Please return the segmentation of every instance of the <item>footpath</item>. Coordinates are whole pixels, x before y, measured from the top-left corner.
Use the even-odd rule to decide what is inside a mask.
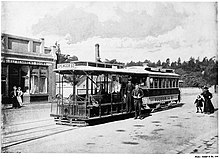
[[[23,109],[21,110],[25,109],[34,108],[47,107],[51,107],[51,103],[47,102],[32,102],[34,103],[22,104],[24,105],[16,110]],[[12,104],[1,104],[1,109],[4,110],[10,109],[14,109],[12,106]]]
[[[218,133],[216,131],[212,131],[210,132],[205,134],[196,138],[196,139],[191,140],[187,145],[185,145],[178,147],[174,150],[170,151],[169,154],[218,154]]]

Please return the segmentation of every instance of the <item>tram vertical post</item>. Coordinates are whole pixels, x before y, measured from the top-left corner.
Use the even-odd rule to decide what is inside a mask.
[[[63,95],[63,79],[64,75],[62,74],[62,111],[64,111],[64,107],[63,106],[64,106]]]
[[[74,115],[74,109],[73,111],[74,107],[75,103],[76,103],[75,99],[76,99],[75,84],[75,77],[74,73],[72,73],[73,77],[73,82],[72,80],[73,85],[72,83],[73,87],[73,91],[72,89],[73,93],[72,91],[73,95],[73,99],[71,100],[74,100],[72,106],[72,115]]]
[[[86,97],[85,101],[86,99],[85,104],[85,116],[87,116],[87,107],[89,95],[88,90],[89,92],[89,85],[88,76],[86,76]]]

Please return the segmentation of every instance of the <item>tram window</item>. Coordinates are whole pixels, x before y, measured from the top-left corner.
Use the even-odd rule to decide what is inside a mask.
[[[153,88],[153,78],[150,78],[150,88]]]
[[[158,88],[158,80],[159,79],[155,78],[154,83],[154,88]]]
[[[169,81],[170,80],[166,79],[166,88],[169,88]]]
[[[173,83],[173,87],[176,87],[176,80],[174,78]]]
[[[176,81],[176,87],[178,87],[178,85],[179,81],[177,79]]]
[[[76,62],[75,65],[78,66],[87,66],[87,62]]]
[[[158,88],[161,88],[162,86],[161,82],[163,82],[160,80],[163,80],[159,78],[158,81]]]
[[[162,83],[161,81],[162,85],[161,89],[162,88],[165,88],[165,79],[162,79]]]
[[[114,93],[120,92],[121,88],[120,78],[116,76],[113,76],[112,79],[111,88],[111,92]]]
[[[146,82],[145,84],[146,78],[145,79],[144,77],[140,79],[140,84],[141,86],[145,86]]]
[[[88,65],[89,66],[96,67],[96,63],[89,62]]]
[[[150,82],[149,79],[151,78],[147,77],[145,82],[145,86],[148,88],[150,87],[150,83],[149,85]]]
[[[97,64],[98,67],[105,67],[105,65],[103,64]]]
[[[112,65],[107,65],[106,63],[106,68],[112,68]]]
[[[175,86],[175,80],[176,79],[172,80],[173,86],[174,88]]]
[[[171,89],[172,87],[172,79],[169,79],[170,87]]]

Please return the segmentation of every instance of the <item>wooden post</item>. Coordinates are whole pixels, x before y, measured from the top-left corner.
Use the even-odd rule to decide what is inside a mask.
[[[62,75],[62,97],[61,95],[62,99],[62,111],[64,112],[63,97],[63,73]]]
[[[101,117],[101,98],[99,98],[99,117]]]
[[[73,72],[73,79],[72,83],[73,87],[72,93],[73,95],[73,99],[71,100],[74,100],[72,106],[72,115],[74,115],[74,109],[73,111],[74,107],[74,106],[76,102],[76,98],[75,85],[75,76]]]
[[[88,91],[89,87],[89,84],[88,77],[86,77],[86,95],[85,108],[85,116],[87,116],[87,108],[89,95],[88,93],[89,89]]]
[[[91,80],[91,95],[93,95],[93,82]],[[91,79],[93,80],[93,75],[91,75]]]

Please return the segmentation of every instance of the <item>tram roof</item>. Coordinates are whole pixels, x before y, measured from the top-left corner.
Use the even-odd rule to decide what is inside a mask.
[[[138,74],[142,75],[147,74],[154,76],[168,76],[179,77],[179,75],[175,73],[166,72],[156,71],[151,70],[153,71],[146,70],[146,67],[139,66],[124,68],[117,67],[121,65],[111,65],[114,67],[110,68],[97,67],[85,65],[77,65],[73,62],[71,63],[58,64],[58,68],[56,69],[54,69],[54,71],[59,73],[70,74],[74,73],[79,74],[85,74],[85,72],[89,72],[95,74],[103,73],[116,74],[126,74],[130,75],[135,74],[139,75]],[[107,64],[110,65],[112,64]],[[101,64],[100,62],[99,64]],[[102,64],[104,64],[103,62]]]

